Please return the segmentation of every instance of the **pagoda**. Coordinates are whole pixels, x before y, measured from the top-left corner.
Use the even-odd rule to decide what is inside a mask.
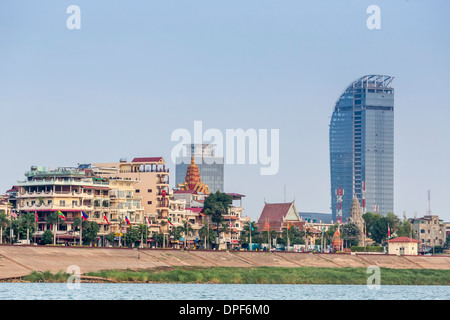
[[[343,249],[343,240],[340,235],[340,229],[338,225],[338,229],[335,232],[332,238],[332,248],[333,252],[340,251],[344,250]]]
[[[352,203],[350,208],[348,221],[346,222],[355,224],[359,231],[359,234],[357,239],[358,241],[358,245],[360,246],[364,245],[364,220],[362,216],[362,210],[358,199],[356,195],[354,195]]]
[[[194,156],[191,157],[191,162],[187,169],[185,178],[185,182],[181,184],[178,184],[177,187],[181,190],[187,191],[190,190],[194,190],[200,193],[206,194],[210,193],[208,185],[204,184],[201,180],[199,168],[197,164],[195,162]]]

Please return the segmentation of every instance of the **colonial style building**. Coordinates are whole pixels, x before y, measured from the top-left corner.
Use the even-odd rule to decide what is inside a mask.
[[[387,241],[388,245],[388,254],[405,255],[418,255],[418,250],[420,242],[420,241],[407,237],[396,237],[398,238],[394,238]]]

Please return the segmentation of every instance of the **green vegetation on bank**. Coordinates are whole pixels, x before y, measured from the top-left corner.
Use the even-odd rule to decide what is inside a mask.
[[[85,276],[98,277],[119,282],[144,283],[203,283],[238,284],[331,284],[366,285],[369,275],[366,268],[332,268],[298,267],[294,268],[282,267],[256,267],[252,268],[218,267],[205,268],[197,267],[178,267],[171,268],[136,270],[108,270],[97,272],[88,272]],[[397,269],[381,268],[381,285],[450,285],[450,270],[418,269]],[[61,272],[53,275],[48,272],[34,272],[22,280],[33,282],[65,282],[69,275]]]

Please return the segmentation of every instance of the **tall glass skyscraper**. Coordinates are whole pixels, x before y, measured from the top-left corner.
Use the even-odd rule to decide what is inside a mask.
[[[394,77],[383,75],[366,75],[355,81],[348,86],[337,101],[335,105],[330,124],[329,136],[330,148],[331,196],[331,205],[333,220],[337,220],[341,208],[343,223],[347,220],[353,196],[356,195],[363,207],[363,211],[372,212],[378,212],[384,215],[393,211],[394,200],[394,90],[391,85]],[[339,201],[339,189],[343,189],[342,201]]]

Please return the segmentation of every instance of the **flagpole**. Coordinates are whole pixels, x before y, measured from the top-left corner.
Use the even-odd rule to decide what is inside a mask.
[[[252,231],[251,221],[250,220],[249,225],[250,229],[249,227],[250,237],[250,243],[249,250],[252,251],[252,235],[251,231]]]
[[[84,221],[83,217],[81,220],[80,218],[80,227],[79,242],[81,248],[82,245],[82,237],[83,223],[83,219]]]

